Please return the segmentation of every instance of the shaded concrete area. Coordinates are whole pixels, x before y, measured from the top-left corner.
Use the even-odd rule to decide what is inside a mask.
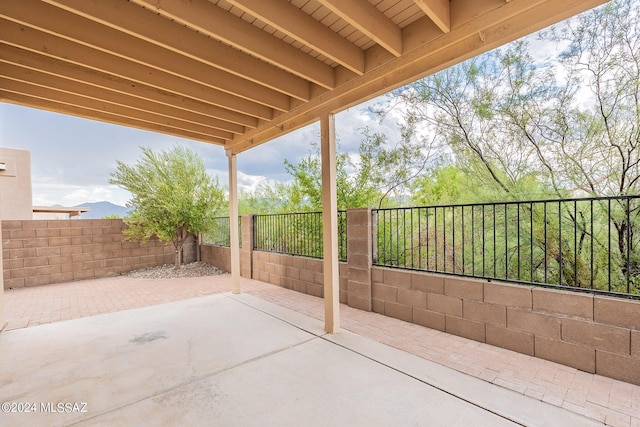
[[[50,425],[262,425],[455,425],[598,425],[593,420],[472,377],[346,331],[336,335],[325,335],[320,321],[249,295],[220,294],[6,332],[0,335],[0,395],[4,401],[36,404],[34,413],[1,413],[0,425],[15,426]],[[73,403],[57,413],[43,412],[58,408],[57,403]]]
[[[608,425],[620,427],[640,427],[640,386],[584,372],[556,363],[485,344],[406,322],[394,318],[341,305],[342,328],[359,335],[401,350],[482,380],[550,404],[561,407]],[[232,288],[229,274],[220,276],[182,279],[136,279],[123,276],[9,290],[5,291],[8,329],[16,329],[65,320],[177,301],[200,296],[227,292]],[[316,319],[323,320],[324,306],[322,299],[259,281],[241,278],[243,292]]]

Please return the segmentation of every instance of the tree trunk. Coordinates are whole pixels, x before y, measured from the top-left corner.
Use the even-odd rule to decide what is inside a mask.
[[[182,249],[184,244],[185,236],[185,230],[184,226],[179,229],[177,233],[178,237],[176,241],[175,250],[175,263],[174,270],[180,270],[182,263]]]

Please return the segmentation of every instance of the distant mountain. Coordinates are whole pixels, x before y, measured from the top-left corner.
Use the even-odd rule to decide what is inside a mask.
[[[119,216],[120,218],[124,218],[127,214],[129,212],[130,208],[125,207],[114,204],[110,202],[104,201],[99,202],[85,203],[73,207],[86,207],[91,209],[90,211],[82,214],[81,217],[83,219],[100,219],[106,216],[115,215]]]

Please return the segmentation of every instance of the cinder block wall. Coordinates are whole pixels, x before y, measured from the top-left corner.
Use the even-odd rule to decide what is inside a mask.
[[[4,287],[6,289],[112,276],[139,268],[173,263],[173,249],[154,239],[145,244],[133,242],[123,242],[123,230],[125,226],[122,220],[116,219],[104,220],[44,220],[2,221]]]
[[[252,278],[253,253],[253,226],[252,215],[244,215],[242,218],[241,234],[240,263],[241,277]],[[203,244],[200,251],[201,255],[201,260],[215,266],[223,271],[230,272],[231,268],[231,252],[229,247],[207,244]]]
[[[323,274],[323,260],[259,251],[251,251],[250,255],[241,253],[241,276],[258,280],[318,297],[324,297]],[[230,271],[230,248],[211,245],[203,245],[201,250],[202,260],[219,268],[226,271]],[[340,302],[347,304],[347,263],[340,263],[339,267],[340,281]]]
[[[230,272],[231,266],[230,247],[217,246],[208,244],[203,244],[200,249],[201,253],[201,260],[218,268],[223,271]]]
[[[282,254],[254,251],[253,256],[253,278],[262,281],[318,297],[324,297],[324,285],[323,264],[322,260]],[[347,293],[347,263],[339,263],[339,294],[340,302],[346,304],[348,300]]]
[[[372,281],[373,311],[410,322],[529,355],[549,360],[586,371],[640,385],[640,302],[536,287],[514,285],[383,268],[372,268]]]

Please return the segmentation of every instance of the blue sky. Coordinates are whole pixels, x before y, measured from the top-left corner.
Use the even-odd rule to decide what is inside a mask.
[[[33,204],[39,206],[63,205],[73,206],[85,203],[105,200],[123,206],[129,198],[128,192],[108,183],[110,173],[115,170],[117,159],[131,165],[140,157],[140,146],[148,146],[155,150],[165,150],[176,144],[184,144],[198,152],[204,160],[208,173],[218,177],[221,184],[226,186],[228,182],[227,159],[223,147],[174,137],[10,104],[0,103],[0,146],[23,149],[31,151]],[[306,127],[243,153],[238,156],[239,185],[249,189],[263,179],[285,181],[289,179],[284,168],[284,159],[295,162],[309,153],[310,142],[320,140],[318,124]],[[377,131],[384,131],[390,139],[399,134],[393,116],[379,123],[368,110],[371,105],[385,102],[384,96],[374,100],[343,112],[336,116],[336,129],[341,151],[357,151],[362,127],[367,126]]]

